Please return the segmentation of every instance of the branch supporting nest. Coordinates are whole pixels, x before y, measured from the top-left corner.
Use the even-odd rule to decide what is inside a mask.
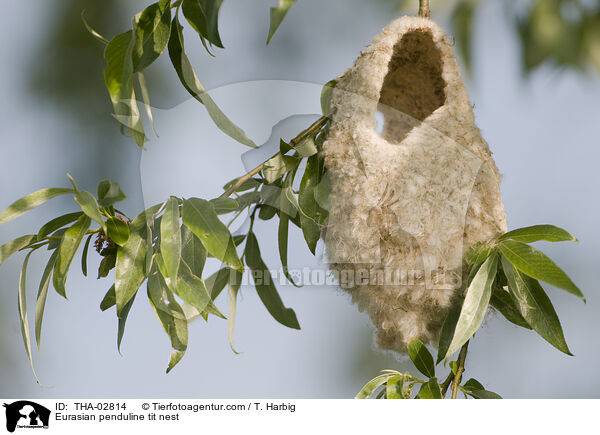
[[[419,7],[418,16],[421,17],[426,18],[430,18],[430,11],[429,0],[419,0]]]

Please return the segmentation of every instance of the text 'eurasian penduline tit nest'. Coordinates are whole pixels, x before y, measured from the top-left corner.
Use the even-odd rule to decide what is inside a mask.
[[[463,253],[473,244],[490,239],[506,231],[506,220],[499,187],[501,177],[492,159],[488,146],[475,125],[471,105],[450,45],[443,31],[429,19],[417,17],[402,17],[388,25],[359,56],[354,65],[339,78],[332,97],[333,112],[330,134],[322,148],[331,180],[330,211],[325,237],[328,260],[340,276],[340,285],[351,293],[360,310],[368,313],[377,329],[377,343],[381,349],[405,352],[407,344],[415,337],[436,347],[441,327],[450,308],[464,291]],[[383,113],[384,123],[381,135],[376,130],[375,111]]]

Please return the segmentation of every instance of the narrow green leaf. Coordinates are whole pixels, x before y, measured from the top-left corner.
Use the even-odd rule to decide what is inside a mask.
[[[458,365],[457,361],[451,361],[450,360],[449,365],[453,374],[456,376],[458,372]]]
[[[53,233],[49,236],[50,242],[47,249],[50,251],[55,249],[59,247],[61,243],[65,233],[68,228],[61,228]],[[82,215],[83,217],[83,212]]]
[[[509,292],[497,286],[495,286],[492,292],[492,296],[490,301],[490,305],[495,308],[509,321],[514,324],[527,329],[532,329],[531,327],[519,312],[519,310]]]
[[[182,262],[179,269],[179,273],[176,286],[170,287],[175,293],[178,296],[185,302],[196,308],[200,312],[204,311],[211,302],[211,299],[203,279],[194,275],[186,263]]]
[[[503,270],[508,280],[510,293],[522,316],[533,329],[543,338],[559,350],[569,355],[572,355],[566,343],[560,321],[550,300],[543,289],[537,281],[520,272],[510,261],[503,257],[501,259]]]
[[[442,399],[441,390],[436,378],[434,377],[427,382],[423,384],[416,398],[423,399]]]
[[[289,273],[288,268],[288,241],[289,221],[289,217],[286,213],[282,212],[280,215],[280,219],[278,231],[278,242],[279,254],[282,265],[284,275],[294,286],[299,287]]]
[[[189,267],[192,273],[197,277],[201,277],[203,272],[207,256],[207,253],[206,249],[198,238],[193,234],[189,228],[182,224],[181,229],[181,239],[182,243],[181,258]]]
[[[107,292],[101,302],[100,307],[101,311],[105,311],[112,307],[116,305],[115,285],[113,284]]]
[[[133,71],[138,72],[143,70],[154,62],[166,48],[170,36],[171,24],[171,15],[170,0],[161,0],[149,6],[143,11],[135,16],[133,20],[133,28],[135,41],[132,51]]]
[[[226,134],[244,145],[254,148],[257,147],[252,140],[248,138],[243,130],[237,126],[221,111],[200,82],[184,50],[184,42],[180,22],[175,15],[171,29],[171,35],[168,46],[170,59],[185,89],[195,98],[205,106],[209,115],[217,127]]]
[[[504,240],[499,244],[499,248],[502,254],[518,269],[525,274],[531,277],[548,283],[564,290],[579,297],[585,301],[585,298],[579,289],[566,274],[563,270],[558,267],[553,261],[540,251],[532,247],[521,242],[510,240]]]
[[[321,94],[321,106],[323,115],[327,116],[331,116],[332,114],[331,101],[334,89],[337,83],[337,80],[331,80],[323,86]]]
[[[230,347],[234,353],[239,354],[235,349],[233,343],[233,338],[237,305],[237,298],[239,290],[241,285],[242,279],[242,273],[238,271],[232,271],[228,284],[229,300],[230,301],[229,306],[228,332]]]
[[[496,393],[490,391],[484,390],[466,390],[466,394],[467,394],[476,399],[502,399],[502,397]]]
[[[378,388],[387,382],[388,379],[397,375],[393,373],[387,373],[378,376],[367,382],[355,397],[355,399],[368,399],[374,392]]]
[[[82,272],[85,277],[87,277],[87,262],[89,247],[93,234],[90,234],[86,240],[82,254],[81,263],[82,268]]]
[[[300,218],[303,235],[311,253],[315,254],[318,241],[320,237],[320,229],[314,218],[318,211],[315,195],[315,189],[318,183],[319,169],[319,165],[318,156],[315,155],[310,157],[307,161],[305,172],[301,181],[298,199],[301,211]]]
[[[267,40],[268,45],[276,31],[279,27],[291,7],[295,4],[296,0],[278,0],[278,4],[277,7],[272,7],[270,10],[270,25],[269,32]]]
[[[36,235],[26,235],[18,238],[1,246],[0,247],[0,265],[7,259],[16,252],[21,250],[25,248],[36,241]]]
[[[412,361],[418,370],[426,376],[430,378],[435,377],[435,366],[433,358],[431,354],[422,342],[418,339],[413,339],[408,345],[408,353]]]
[[[179,363],[185,354],[185,352],[181,351],[174,351],[176,352],[172,352],[169,364],[166,371],[167,374]]]
[[[268,269],[261,257],[259,246],[254,233],[249,233],[245,250],[245,256],[246,262],[251,269],[254,281],[259,297],[273,318],[285,326],[295,329],[301,329],[294,310],[285,307],[276,289]]]
[[[51,255],[43,273],[40,283],[37,297],[35,315],[35,326],[36,342],[39,350],[41,353],[41,333],[46,300],[52,273],[58,252],[55,250]]]
[[[118,248],[117,253],[115,280],[115,289],[117,309],[118,316],[124,312],[125,307],[143,283],[148,273],[146,269],[146,255],[148,250],[146,235],[148,230],[146,219],[146,212],[143,212],[135,218],[130,225],[130,235],[127,243],[123,246]]]
[[[21,332],[25,347],[32,371],[39,385],[40,382],[35,371],[32,357],[30,333],[27,311],[26,288],[26,277],[28,262],[31,255],[34,251],[32,249],[26,256],[22,268],[19,283],[18,302],[18,306],[20,317]]]
[[[497,272],[498,258],[495,254],[486,259],[468,287],[456,327],[454,335],[449,347],[446,357],[449,357],[467,342],[477,330],[482,323],[488,307],[492,291],[492,286]]]
[[[318,151],[313,138],[309,137],[298,144],[293,148],[298,154],[300,158],[309,157],[315,155]]]
[[[228,268],[223,268],[213,274],[205,280],[206,287],[209,292],[211,299],[214,300],[218,297],[224,288],[230,280],[230,276],[232,269]]]
[[[146,80],[145,76],[142,72],[138,72],[137,75],[139,87],[141,91],[147,117],[156,136],[159,137],[155,126],[152,109],[150,97]]]
[[[117,256],[116,253],[105,255],[99,266],[97,280],[108,276],[109,272],[116,267],[116,260]]]
[[[220,48],[224,48],[218,30],[218,18],[219,10],[222,4],[223,0],[184,0],[182,6],[184,16],[189,23],[200,36],[202,38],[207,40],[212,44]]]
[[[90,218],[86,215],[82,215],[75,223],[75,224],[67,229],[64,234],[63,239],[58,248],[58,256],[54,267],[53,278],[53,284],[56,291],[62,296],[66,298],[66,294],[65,287],[68,270],[79,247],[86,233],[90,226],[91,222]]]
[[[75,212],[60,216],[48,222],[43,226],[42,226],[38,232],[38,240],[41,240],[53,232],[77,220],[84,213],[80,212]]]
[[[183,310],[166,284],[163,280],[159,273],[154,273],[149,276],[147,287],[148,297],[156,315],[164,330],[169,337],[172,348],[177,351],[185,352],[188,344],[188,324]]]
[[[530,243],[538,241],[545,241],[554,242],[569,241],[578,242],[577,238],[572,235],[565,230],[553,225],[537,225],[513,230],[506,233],[499,237],[498,240],[501,241],[510,239],[525,243]]]
[[[242,192],[257,188],[262,184],[261,180],[255,178],[251,178],[244,181],[236,190],[236,192]],[[233,186],[238,180],[238,178],[232,180],[223,186],[223,190],[227,190]]]
[[[122,124],[128,128],[129,133],[139,147],[143,148],[146,138],[135,94],[133,83],[133,66],[132,55],[136,40],[132,30],[116,35],[107,45],[104,54],[107,64],[104,74],[105,85],[109,93],[113,105],[115,117]]]
[[[387,380],[386,385],[386,399],[403,399],[402,390],[403,385],[404,381],[404,375],[394,375]]]
[[[234,241],[231,234],[227,228],[219,219],[211,203],[207,201],[197,198],[191,198],[184,201],[182,214],[183,222],[201,241],[207,250],[209,252],[225,264],[237,270],[243,270],[243,265],[239,258]]]
[[[160,228],[161,238],[160,251],[166,267],[167,276],[172,282],[176,282],[181,261],[182,240],[179,219],[180,221],[180,214],[179,210],[178,199],[174,197],[170,197],[166,204],[164,213],[162,217]]]
[[[239,205],[236,199],[230,198],[217,198],[209,201],[212,203],[216,213],[219,214],[225,214],[238,210]]]
[[[121,311],[121,312],[117,314],[118,322],[117,340],[117,344],[118,352],[121,353],[120,348],[124,334],[126,325],[127,318],[129,314],[131,308],[134,302],[137,292],[133,294],[133,295],[125,305]],[[118,306],[118,298],[117,300],[117,308]]]
[[[59,188],[45,188],[30,194],[16,201],[0,214],[0,225],[4,224],[18,217],[34,208],[39,206],[51,199],[60,195],[76,193],[73,189]]]
[[[283,155],[279,153],[267,161],[265,163],[263,171],[264,176],[268,183],[273,183],[279,179],[284,175],[289,172],[295,169],[299,164],[300,160],[294,157],[290,156]]]
[[[107,225],[108,235],[113,242],[122,247],[128,241],[130,234],[130,230],[128,224],[122,220],[116,217],[110,217],[107,221]]]
[[[440,334],[440,339],[438,347],[438,352],[437,357],[436,364],[439,364],[445,357],[447,355],[450,344],[452,341],[456,328],[457,323],[460,316],[461,309],[461,305],[454,303],[450,309],[447,315]]]
[[[97,222],[101,227],[105,234],[109,233],[108,232],[107,227],[102,214],[99,208],[98,204],[96,200],[92,194],[86,191],[78,191],[75,196],[74,199],[80,206],[83,212],[93,220]]]

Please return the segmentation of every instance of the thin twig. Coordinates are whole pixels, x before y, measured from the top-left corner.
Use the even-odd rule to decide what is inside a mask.
[[[419,17],[428,18],[430,17],[430,11],[429,0],[419,0],[419,8],[418,15]]]
[[[452,399],[456,399],[458,388],[461,381],[462,375],[465,369],[465,363],[468,350],[469,340],[462,347],[458,359],[458,367],[457,372],[452,383]]]
[[[314,123],[289,142],[289,145],[293,148],[305,139],[318,131],[325,125],[329,118],[325,116],[323,116]],[[264,168],[266,161],[244,175],[238,178],[236,182],[222,194],[218,198],[227,198],[232,194],[246,181],[258,173]],[[276,156],[277,154],[271,157],[271,158]]]

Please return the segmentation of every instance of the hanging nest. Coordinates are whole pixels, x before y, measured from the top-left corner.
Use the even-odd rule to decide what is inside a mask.
[[[451,306],[460,301],[466,279],[463,259],[465,251],[476,242],[488,240],[506,231],[506,220],[499,187],[501,178],[486,143],[475,125],[472,110],[456,59],[443,31],[429,19],[417,17],[403,17],[389,24],[359,56],[354,65],[340,77],[332,96],[333,115],[329,137],[322,148],[331,181],[330,212],[325,237],[328,260],[339,278],[340,286],[349,291],[360,310],[368,313],[377,329],[377,343],[381,349],[405,352],[407,343],[415,337],[436,347],[441,327]],[[376,111],[383,115],[384,123],[381,134],[377,132]]]

